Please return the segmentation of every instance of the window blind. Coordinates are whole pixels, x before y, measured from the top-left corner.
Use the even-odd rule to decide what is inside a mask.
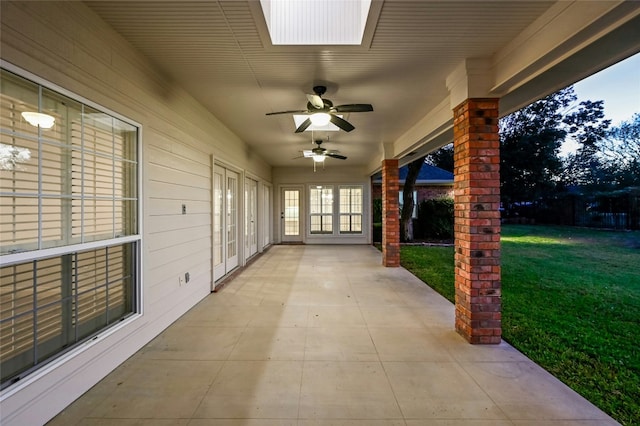
[[[2,74],[0,104],[0,256],[12,259],[0,268],[0,366],[3,388],[114,323],[136,312],[137,269],[139,241],[137,233],[137,127],[1,69]],[[41,111],[55,118],[54,126],[48,130],[27,123],[20,114],[26,111]],[[118,241],[120,236],[137,236],[134,240]],[[38,250],[55,248],[52,254]],[[104,244],[96,249],[96,241]],[[83,247],[88,242],[92,242],[91,247]]]
[[[0,357],[2,361],[2,379],[30,369],[61,349],[86,338],[108,325],[121,319],[122,315],[133,310],[133,268],[130,243],[13,265],[0,268]]]
[[[358,234],[362,233],[363,190],[361,186],[347,186],[345,187],[340,187],[339,194],[340,201],[339,205],[340,217],[340,234]]]

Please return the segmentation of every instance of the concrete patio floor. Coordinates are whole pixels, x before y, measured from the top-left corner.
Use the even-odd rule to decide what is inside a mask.
[[[282,246],[272,247],[216,293],[210,295],[54,419],[49,425],[209,425],[213,426],[266,425],[347,425],[351,426],[416,425],[612,425],[616,422],[506,343],[492,346],[471,346],[453,330],[454,306],[404,269],[382,267],[380,253],[371,246]]]

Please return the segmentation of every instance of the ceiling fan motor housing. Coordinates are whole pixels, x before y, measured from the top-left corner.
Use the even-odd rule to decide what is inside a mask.
[[[310,102],[307,103],[307,108],[308,112],[330,112],[330,110],[333,106],[333,104],[330,100],[322,98],[321,99],[323,103],[323,108],[315,108],[315,106]]]
[[[315,92],[318,96],[322,96],[325,92],[326,94],[326,86],[318,85],[319,86],[314,86],[313,88],[314,94]]]

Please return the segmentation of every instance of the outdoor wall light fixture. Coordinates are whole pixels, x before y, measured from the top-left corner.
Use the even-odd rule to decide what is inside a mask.
[[[48,129],[52,128],[55,123],[55,118],[52,116],[47,114],[36,112],[22,112],[21,115],[27,122],[33,126],[42,128],[43,129]]]

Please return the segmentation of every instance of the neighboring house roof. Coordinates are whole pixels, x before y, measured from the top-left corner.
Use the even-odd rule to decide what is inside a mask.
[[[426,185],[424,184],[440,185],[453,184],[454,180],[454,175],[453,173],[437,167],[424,163],[417,178],[416,184]],[[399,169],[399,179],[400,183],[404,183],[408,172],[408,166],[404,166]],[[381,184],[382,180],[380,172],[373,175],[373,183]]]

